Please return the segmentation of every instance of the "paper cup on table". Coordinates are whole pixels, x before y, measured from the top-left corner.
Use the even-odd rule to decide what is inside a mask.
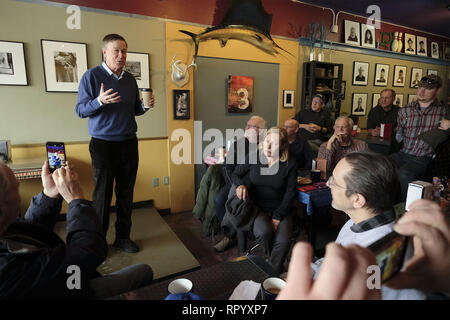
[[[193,284],[190,280],[182,278],[181,279],[177,279],[172,281],[168,286],[168,289],[169,293],[174,294],[181,294],[190,292],[192,290]]]
[[[150,101],[153,94],[152,93],[152,89],[144,88],[142,90],[141,88],[143,102],[144,106],[150,108]]]

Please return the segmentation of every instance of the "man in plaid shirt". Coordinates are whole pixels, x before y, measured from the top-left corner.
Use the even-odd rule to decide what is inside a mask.
[[[441,78],[436,75],[429,75],[422,78],[418,85],[417,96],[417,101],[407,105],[399,111],[397,121],[397,127],[396,140],[403,145],[400,151],[391,155],[399,170],[399,180],[401,187],[401,201],[405,201],[408,187],[408,183],[416,180],[425,179],[431,164],[434,151],[432,146],[417,137],[422,133],[440,127],[441,120],[445,118],[448,113],[448,106],[438,102],[437,96],[440,92],[442,84]]]

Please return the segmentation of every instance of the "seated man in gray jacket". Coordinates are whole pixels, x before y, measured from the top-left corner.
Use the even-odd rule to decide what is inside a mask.
[[[384,155],[367,151],[347,153],[337,164],[327,183],[331,190],[333,207],[338,210],[344,211],[351,219],[342,227],[335,242],[343,246],[355,244],[366,247],[393,231],[396,218],[393,207],[398,184],[395,166],[391,160]],[[382,286],[382,299],[386,300],[399,299],[425,299],[425,294],[417,290],[411,289],[396,290]],[[319,271],[322,260],[318,260],[311,266],[315,272]],[[411,258],[411,254],[407,252],[407,258]]]
[[[106,259],[108,248],[99,219],[90,201],[85,200],[78,176],[68,161],[66,166],[50,174],[47,160],[42,167],[42,179],[43,191],[32,199],[31,204],[24,218],[19,218],[20,202],[18,183],[11,169],[0,162],[0,299],[74,299],[105,298],[120,294],[148,284],[154,279],[152,269],[147,265],[137,265],[128,267],[116,273],[101,277],[95,269]],[[55,225],[62,206],[63,199],[68,203],[67,222],[67,237],[65,243],[52,231]]]

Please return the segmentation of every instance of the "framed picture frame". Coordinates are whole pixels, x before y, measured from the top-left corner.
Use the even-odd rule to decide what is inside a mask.
[[[41,39],[41,44],[43,64],[44,69],[45,87],[46,92],[78,92],[78,86],[82,76],[87,70],[87,47],[86,43],[70,42]]]
[[[0,85],[9,85],[26,86],[28,85],[28,81],[25,58],[24,47],[24,43],[20,42],[6,41],[0,41]]]
[[[417,95],[415,94],[408,94],[408,104],[410,104],[416,101],[417,101]]]
[[[366,93],[353,93],[352,96],[352,110],[351,114],[353,115],[360,116],[365,116],[367,112],[367,98],[368,94]]]
[[[384,64],[378,64],[377,62],[374,78],[374,86],[387,86],[388,82],[390,65]]]
[[[358,22],[348,20],[344,20],[344,42],[347,44],[355,45],[356,46],[360,46],[360,23]]]
[[[450,42],[444,42],[443,45],[443,58],[446,60],[450,60]]]
[[[173,90],[173,119],[176,120],[181,120],[190,119],[190,91],[188,90]]]
[[[407,67],[405,66],[395,65],[394,67],[393,86],[396,87],[404,87],[405,85],[406,80]]]
[[[412,68],[411,73],[410,88],[418,88],[418,84],[423,76],[423,69],[419,68]]]
[[[405,105],[403,104],[404,98],[404,94],[396,94],[395,100],[393,104],[399,106],[399,107],[403,107]]]
[[[431,42],[431,57],[437,59],[439,59],[439,46],[437,42]]]
[[[378,102],[381,97],[381,94],[379,93],[373,93],[372,96],[372,109],[376,107],[379,103]]]
[[[427,70],[427,75],[432,75],[430,74],[437,75],[438,75],[438,70],[430,69]]]
[[[410,54],[415,55],[416,53],[416,36],[411,34],[405,33],[404,42],[404,53],[406,54]]]
[[[375,48],[375,30],[374,26],[362,23],[361,26],[361,45],[362,47]]]
[[[361,86],[365,86],[368,84],[369,64],[368,62],[361,62],[355,61],[354,60],[352,85]]]
[[[417,51],[416,49],[417,55],[422,56],[428,56],[427,49],[427,38],[425,37],[417,36]]]
[[[146,88],[150,88],[150,71],[149,54],[145,53],[131,52],[127,52],[127,56],[126,63],[124,70],[132,74],[135,78],[138,85],[139,89]]]
[[[293,108],[294,106],[294,95],[295,91],[293,90],[283,90],[283,107],[286,108]]]
[[[252,112],[253,106],[253,94],[254,90],[253,86],[254,82],[254,78],[250,76],[236,76],[228,75],[228,96],[227,107],[229,113],[248,113]]]

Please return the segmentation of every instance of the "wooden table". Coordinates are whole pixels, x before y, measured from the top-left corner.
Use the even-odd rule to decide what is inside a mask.
[[[193,284],[192,292],[207,300],[226,300],[240,283],[241,281],[250,280],[261,283],[267,278],[271,276],[276,276],[275,272],[262,257],[256,256],[244,257],[237,261],[229,261],[212,266],[169,279],[161,281],[145,287],[112,298],[112,300],[164,300],[168,295],[168,286],[171,281],[180,278],[185,278],[191,280]]]
[[[390,153],[391,145],[391,140],[386,140],[382,138],[378,137],[374,137],[372,136],[368,133],[357,133],[355,137],[354,138],[361,140],[366,142],[371,150],[375,152],[382,153],[387,155]],[[395,139],[394,136],[393,139]]]

